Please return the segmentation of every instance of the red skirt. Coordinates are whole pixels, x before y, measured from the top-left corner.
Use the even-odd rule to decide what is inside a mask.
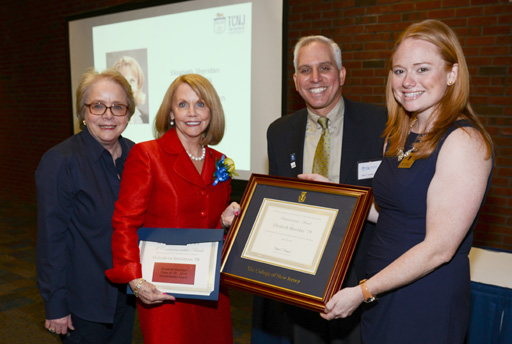
[[[176,343],[208,343],[229,344],[233,343],[230,303],[227,291],[227,288],[221,288],[218,301],[190,300],[177,300],[174,302],[165,302],[162,304],[154,306],[148,306],[139,301],[138,304],[138,311],[140,324],[145,344]]]

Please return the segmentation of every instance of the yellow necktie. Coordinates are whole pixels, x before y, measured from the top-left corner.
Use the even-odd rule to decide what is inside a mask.
[[[322,128],[322,133],[316,149],[313,164],[312,172],[322,175],[329,179],[329,166],[330,144],[330,137],[328,127],[328,119],[325,117],[319,117],[318,122]]]

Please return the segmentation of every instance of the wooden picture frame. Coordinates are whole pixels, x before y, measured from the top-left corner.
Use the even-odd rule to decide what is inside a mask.
[[[327,302],[340,289],[344,279],[362,227],[365,221],[371,204],[372,196],[371,188],[367,187],[308,181],[299,179],[252,174],[241,200],[241,210],[228,233],[222,253],[221,274],[221,284],[283,302],[316,311],[323,311]]]

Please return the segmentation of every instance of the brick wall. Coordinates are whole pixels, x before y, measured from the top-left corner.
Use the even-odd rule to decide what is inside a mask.
[[[374,0],[288,0],[289,15],[288,20],[288,113],[304,105],[294,88],[291,77],[293,70],[291,59],[293,46],[301,35],[321,34],[331,37],[341,45],[343,53],[343,63],[348,72],[344,95],[354,100],[383,104],[387,62],[393,42],[400,31],[413,22],[429,18],[439,19],[451,26],[458,34],[466,54],[472,77],[472,102],[486,127],[492,135],[496,145],[496,163],[491,191],[483,208],[475,235],[475,244],[512,250],[512,66],[512,3],[507,0],[442,0],[434,1]],[[1,34],[0,61],[0,198],[35,202],[33,175],[41,155],[49,148],[69,136],[72,131],[70,116],[72,106],[70,98],[66,16],[134,1],[110,0],[49,0],[45,1],[23,0],[2,1],[0,29]]]

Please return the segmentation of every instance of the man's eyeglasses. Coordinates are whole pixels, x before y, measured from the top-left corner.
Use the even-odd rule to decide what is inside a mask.
[[[100,102],[96,102],[98,103],[86,104],[84,105],[88,107],[88,108],[91,114],[95,115],[100,116],[104,115],[108,108],[109,109],[110,109],[112,114],[115,116],[126,116],[128,111],[128,106],[123,104],[112,104],[111,106],[107,106]]]

